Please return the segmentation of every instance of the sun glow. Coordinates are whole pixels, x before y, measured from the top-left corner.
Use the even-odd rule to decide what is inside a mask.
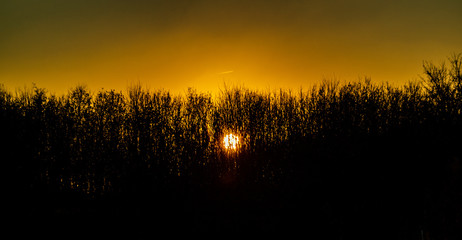
[[[225,149],[230,150],[236,150],[238,148],[239,142],[239,137],[230,133],[231,134],[226,135],[224,138],[223,142]]]

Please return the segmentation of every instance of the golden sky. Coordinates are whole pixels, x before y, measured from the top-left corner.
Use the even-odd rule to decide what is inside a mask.
[[[92,92],[104,88],[124,91],[131,84],[140,82],[144,86],[154,89],[162,88],[178,94],[191,87],[203,92],[215,92],[222,88],[224,83],[262,90],[307,88],[325,78],[343,81],[355,81],[367,75],[377,82],[387,81],[393,84],[400,84],[417,79],[422,72],[422,60],[431,60],[437,64],[453,53],[462,52],[462,0],[391,0],[381,1],[359,0],[350,1],[304,0],[150,0],[1,0],[0,5],[0,82],[11,90],[35,83],[53,93],[61,94],[78,84],[86,84]]]

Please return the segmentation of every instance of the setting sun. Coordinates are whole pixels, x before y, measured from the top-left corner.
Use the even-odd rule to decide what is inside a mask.
[[[230,150],[236,150],[238,148],[239,142],[239,137],[230,133],[231,134],[226,135],[224,138],[223,142],[225,149]]]
[[[99,235],[156,238],[172,232],[281,232],[306,233],[340,240],[354,235],[376,238],[462,239],[462,131],[462,0],[353,1],[283,0],[96,0],[0,0],[0,157],[8,190],[3,192],[12,210],[11,217],[21,229],[33,228],[50,234],[65,238],[79,234],[95,238]],[[111,229],[101,227],[101,223],[118,226]],[[89,231],[82,232],[77,225],[84,225]]]

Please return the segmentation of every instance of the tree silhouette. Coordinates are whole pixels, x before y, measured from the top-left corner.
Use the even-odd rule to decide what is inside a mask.
[[[163,208],[164,218],[184,204],[182,198],[217,213],[227,209],[213,200],[227,195],[223,202],[234,201],[238,212],[249,211],[249,198],[274,212],[278,226],[287,228],[298,224],[290,214],[291,220],[282,220],[295,206],[312,215],[311,226],[324,224],[338,236],[343,236],[358,223],[377,231],[403,234],[411,239],[422,235],[438,238],[453,236],[460,227],[460,171],[462,123],[462,83],[461,70],[462,54],[454,54],[449,59],[449,66],[424,62],[422,79],[397,87],[386,84],[375,84],[369,79],[344,84],[334,81],[323,81],[320,85],[296,94],[290,91],[261,92],[240,87],[226,88],[216,98],[189,88],[184,96],[173,96],[168,91],[143,89],[139,84],[129,88],[126,94],[112,90],[102,90],[92,94],[85,86],[78,86],[70,90],[67,95],[57,97],[36,86],[12,93],[0,84],[0,114],[2,159],[9,174],[11,192],[19,199],[37,195],[49,200],[60,199],[62,195],[69,194],[79,201],[128,198],[134,206],[144,201],[143,208]],[[230,133],[240,137],[238,151],[231,152],[223,147],[223,137]],[[44,200],[43,206],[53,209],[58,208]],[[400,227],[382,228],[392,221]],[[194,229],[194,221],[187,223]]]

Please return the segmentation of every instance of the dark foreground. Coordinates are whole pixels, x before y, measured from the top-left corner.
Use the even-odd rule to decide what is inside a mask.
[[[119,237],[134,239],[144,239],[162,236],[186,236],[199,233],[255,233],[262,234],[281,233],[295,236],[299,234],[317,239],[348,239],[352,238],[383,239],[460,239],[462,226],[461,221],[462,206],[459,174],[451,175],[440,181],[436,180],[442,175],[427,178],[429,183],[422,183],[422,178],[417,179],[418,175],[406,176],[398,171],[390,171],[385,165],[383,170],[372,172],[359,168],[346,174],[339,168],[328,168],[335,173],[326,172],[325,166],[313,166],[310,179],[301,183],[297,177],[286,179],[282,185],[249,183],[237,180],[205,184],[192,184],[189,180],[183,183],[181,180],[146,190],[131,188],[132,192],[113,193],[91,198],[84,194],[73,192],[63,192],[47,193],[46,189],[17,195],[12,207],[13,225],[22,229],[33,229],[18,234],[41,236],[100,238]],[[454,171],[461,162],[455,158],[451,163],[452,168],[442,170]],[[386,177],[387,171],[393,176]],[[146,186],[140,181],[140,187]]]

